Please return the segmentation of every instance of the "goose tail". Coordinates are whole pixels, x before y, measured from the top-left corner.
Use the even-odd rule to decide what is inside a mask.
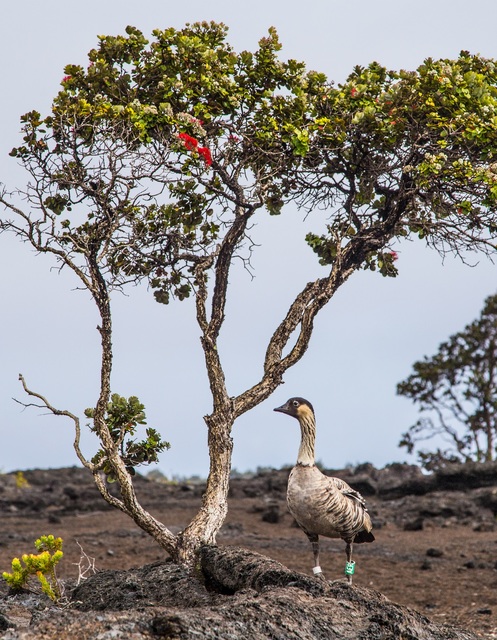
[[[353,542],[356,543],[370,543],[374,541],[375,539],[374,535],[370,531],[362,530],[355,535]]]

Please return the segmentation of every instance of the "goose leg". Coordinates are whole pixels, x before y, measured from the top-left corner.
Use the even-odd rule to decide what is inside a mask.
[[[313,573],[318,577],[324,578],[320,565],[319,552],[319,539],[318,535],[314,534],[307,534],[308,538],[311,543],[313,553],[314,561]]]
[[[352,559],[352,551],[353,545],[352,541],[347,541],[346,546],[346,554],[347,560],[345,570],[345,576],[346,574],[348,584],[352,584],[352,578],[354,571],[355,563]]]

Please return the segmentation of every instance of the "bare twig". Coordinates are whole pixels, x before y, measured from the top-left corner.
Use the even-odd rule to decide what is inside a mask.
[[[84,550],[81,544],[76,539],[76,543],[80,549],[80,558],[78,563],[72,563],[78,567],[78,572],[77,585],[79,586],[81,582],[86,580],[92,575],[96,573],[95,561],[95,557],[90,557]]]

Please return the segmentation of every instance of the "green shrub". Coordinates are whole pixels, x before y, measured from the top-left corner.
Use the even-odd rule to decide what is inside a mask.
[[[15,557],[12,561],[12,573],[4,572],[2,575],[10,587],[12,591],[17,592],[28,587],[30,578],[35,575],[40,582],[42,591],[55,602],[59,601],[62,596],[61,586],[56,574],[55,567],[63,556],[62,548],[63,538],[55,538],[53,535],[41,536],[41,537],[34,542],[35,546],[39,553],[37,554],[23,554],[21,560]]]

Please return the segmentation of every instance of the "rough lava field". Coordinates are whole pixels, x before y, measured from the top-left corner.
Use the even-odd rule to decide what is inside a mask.
[[[340,476],[365,495],[375,528],[376,542],[355,546],[356,572],[352,591],[342,582],[345,557],[343,541],[322,539],[321,565],[330,585],[318,596],[348,607],[359,626],[348,631],[332,625],[318,632],[315,626],[306,631],[306,622],[299,618],[299,598],[316,598],[310,546],[304,534],[295,525],[286,507],[285,490],[289,470],[268,471],[232,478],[228,517],[218,538],[219,547],[234,547],[234,574],[246,560],[239,548],[260,554],[285,566],[273,568],[274,585],[252,583],[244,590],[231,589],[229,573],[218,579],[223,588],[206,588],[167,561],[165,553],[125,515],[107,506],[93,485],[90,473],[80,468],[24,471],[28,485],[19,487],[14,473],[0,476],[0,570],[8,572],[13,557],[35,552],[33,541],[42,534],[53,534],[64,539],[64,556],[57,571],[71,603],[56,608],[45,596],[30,592],[13,597],[2,579],[0,586],[0,637],[6,640],[40,638],[78,639],[201,638],[396,638],[396,616],[401,616],[384,603],[403,604],[419,613],[423,631],[416,631],[416,623],[408,622],[405,638],[497,638],[497,465],[456,467],[427,477],[415,466],[395,464],[379,470],[366,463],[353,469],[325,472]],[[200,504],[203,484],[191,482],[173,483],[137,476],[136,490],[145,507],[176,533],[185,526]],[[73,591],[82,567],[82,551],[93,560],[97,572]],[[158,590],[163,578],[156,573],[168,570],[167,599],[149,591],[153,583]],[[278,625],[261,627],[259,622],[274,611],[278,606]],[[430,624],[458,626],[459,632],[431,630]],[[206,610],[219,617],[219,626],[211,621],[203,631]],[[295,592],[290,599],[296,611],[287,610],[288,592]],[[313,620],[309,601],[300,604]],[[232,618],[229,629],[224,629],[228,609]],[[383,609],[386,617],[383,621],[377,618]],[[241,618],[234,619],[239,604]],[[206,558],[206,566],[218,559]]]

